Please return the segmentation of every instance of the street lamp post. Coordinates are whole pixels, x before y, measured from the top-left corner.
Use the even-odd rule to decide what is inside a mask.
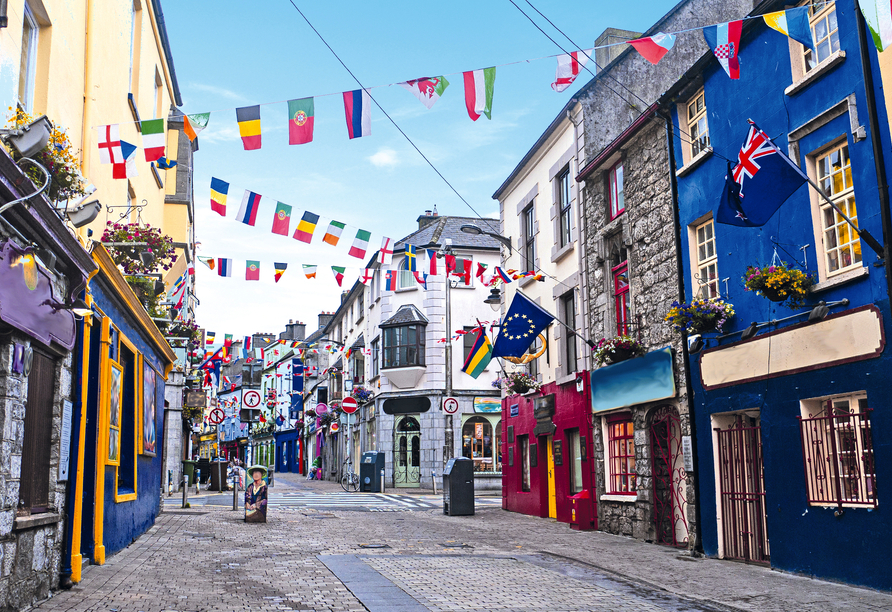
[[[445,322],[447,338],[451,340],[446,342],[445,353],[445,397],[451,397],[453,392],[452,366],[451,319],[451,285],[448,270],[445,279]],[[454,429],[453,416],[445,413],[444,432],[443,467],[454,455]],[[452,247],[452,239],[445,239],[441,253],[443,257],[451,253]]]

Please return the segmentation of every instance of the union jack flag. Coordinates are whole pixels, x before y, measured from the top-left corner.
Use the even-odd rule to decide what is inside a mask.
[[[747,138],[738,155],[738,163],[733,170],[733,179],[741,186],[740,197],[744,197],[743,191],[744,177],[752,179],[762,167],[757,160],[766,156],[780,153],[778,149],[765,133],[751,125]]]

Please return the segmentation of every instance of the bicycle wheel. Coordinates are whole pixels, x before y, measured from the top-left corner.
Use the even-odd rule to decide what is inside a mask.
[[[346,471],[341,475],[340,483],[345,492],[351,492],[351,485],[352,487],[352,491],[356,491],[356,486],[352,484],[351,479],[352,471]]]
[[[358,475],[351,471],[347,475],[347,486],[349,487],[348,491],[355,492],[359,490],[359,484],[360,480]]]

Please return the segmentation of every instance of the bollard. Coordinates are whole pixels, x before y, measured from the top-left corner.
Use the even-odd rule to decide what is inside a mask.
[[[188,475],[184,474],[183,479],[183,491],[182,508],[186,508],[188,503],[188,492],[189,480]]]
[[[236,511],[238,510],[238,501],[239,479],[239,473],[237,468],[235,468],[233,478],[233,510]]]
[[[380,473],[381,477],[381,493],[385,493],[386,486],[385,481],[385,471],[383,468]]]
[[[433,470],[431,475],[432,475],[433,493],[434,495],[438,495],[437,494],[436,473]]]

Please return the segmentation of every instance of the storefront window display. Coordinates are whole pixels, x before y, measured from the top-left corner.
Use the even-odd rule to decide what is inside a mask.
[[[502,471],[502,460],[500,448],[500,421],[496,422],[495,427],[486,417],[476,416],[467,419],[462,427],[462,455],[473,460],[475,472],[497,473]]]

